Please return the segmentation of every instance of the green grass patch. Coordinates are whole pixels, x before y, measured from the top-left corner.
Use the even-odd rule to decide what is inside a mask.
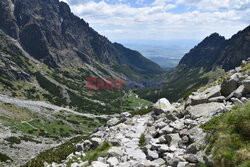
[[[3,162],[7,162],[8,160],[12,161],[12,159],[6,155],[0,152],[0,161]]]
[[[41,141],[35,140],[34,140],[32,136],[28,136],[24,135],[25,136],[21,136],[20,139],[26,142],[33,142],[37,144],[43,143]]]
[[[139,139],[139,143],[141,147],[142,147],[146,146],[145,139],[145,134],[144,133],[142,134],[141,135]]]
[[[137,110],[136,111],[132,111],[131,114],[132,116],[141,115],[139,116],[145,115],[153,111],[153,108],[149,107],[151,108]]]
[[[206,123],[200,126],[204,131],[211,134],[208,138],[209,144],[206,149],[206,153],[209,154],[213,152],[213,158],[215,166],[225,167],[234,166],[246,166],[250,164],[250,102],[249,102],[243,106],[239,107],[239,106],[233,108],[232,110],[225,113],[218,117],[212,119]]]
[[[5,139],[5,140],[9,142],[11,144],[21,144],[21,139],[17,137],[12,136]]]
[[[105,157],[107,156],[107,152],[111,146],[112,145],[105,141],[104,142],[104,143],[96,148],[95,150],[92,150],[85,153],[87,155],[83,157],[81,157],[81,161],[86,162],[84,161],[88,161],[89,164],[91,164],[91,162],[95,161],[100,157]],[[78,161],[78,157],[74,157],[66,163],[67,167],[70,167],[71,164]]]
[[[84,136],[80,137],[76,137],[65,143],[55,148],[50,149],[40,154],[35,158],[34,158],[29,162],[22,166],[25,167],[40,167],[44,166],[44,162],[51,164],[52,162],[61,163],[61,161],[66,159],[68,155],[69,155],[74,152],[75,148],[75,145],[81,141],[84,140],[88,139],[88,136]]]
[[[36,78],[39,83],[39,84],[43,89],[47,90],[50,94],[54,96],[54,99],[47,97],[47,98],[55,104],[57,105],[64,106],[62,105],[67,105],[67,103],[65,99],[63,97],[61,93],[61,88],[53,83],[43,76],[40,72],[36,72],[35,74]]]

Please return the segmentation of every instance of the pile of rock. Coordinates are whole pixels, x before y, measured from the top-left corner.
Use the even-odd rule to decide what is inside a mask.
[[[94,149],[100,145],[105,141],[109,142],[112,146],[108,151],[107,157],[101,158],[89,164],[80,160],[71,164],[73,167],[90,165],[92,167],[149,167],[168,166],[175,167],[198,166],[200,163],[210,165],[213,163],[210,155],[206,155],[205,151],[208,144],[206,140],[207,134],[199,126],[216,116],[231,109],[235,105],[241,105],[249,100],[250,90],[250,70],[244,72],[239,68],[236,69],[227,73],[228,78],[225,78],[222,84],[208,88],[203,91],[199,90],[188,97],[188,100],[182,104],[178,103],[170,104],[168,100],[163,98],[153,105],[154,111],[147,115],[131,117],[130,113],[124,113],[116,117],[109,120],[106,125],[97,129],[95,133],[90,136],[89,140],[86,140],[76,145],[76,152],[70,155],[64,163],[59,165],[55,163],[47,166],[63,166],[73,158],[80,155],[85,156],[85,152],[89,150]],[[144,137],[142,141],[142,136]]]

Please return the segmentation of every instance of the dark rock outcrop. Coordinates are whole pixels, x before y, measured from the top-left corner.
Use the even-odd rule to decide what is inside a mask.
[[[124,47],[121,45],[116,43],[112,43],[105,37],[100,35],[94,30],[83,20],[73,14],[66,3],[55,0],[5,0],[0,2],[0,28],[8,35],[18,40],[23,46],[26,51],[33,57],[44,62],[51,67],[70,66],[80,65],[85,63],[92,64],[96,61],[102,63],[118,67],[114,69],[119,71],[120,65],[124,65],[126,69],[130,70],[138,74],[152,74],[161,73],[162,69],[156,64],[147,59],[137,52]]]

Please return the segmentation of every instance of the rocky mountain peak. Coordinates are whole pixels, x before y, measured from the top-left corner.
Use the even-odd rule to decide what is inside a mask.
[[[0,1],[1,19],[0,28],[8,35],[18,40],[26,51],[33,57],[45,63],[51,67],[55,68],[64,66],[71,67],[76,65],[80,66],[86,63],[94,65],[97,62],[113,66],[116,65],[125,65],[127,69],[139,69],[135,73],[139,72],[143,74],[152,73],[161,73],[162,69],[156,64],[143,57],[140,53],[129,51],[126,47],[121,47],[112,43],[105,37],[99,34],[94,30],[82,19],[76,16],[71,12],[70,8],[66,3],[55,0],[15,0],[11,1]],[[138,58],[140,60],[136,64],[132,62],[134,58]]]
[[[203,68],[207,72],[215,69],[219,67],[227,71],[236,67],[240,65],[242,60],[248,59],[249,55],[247,52],[249,52],[249,46],[250,42],[248,37],[250,29],[248,25],[243,31],[240,31],[231,38],[227,40],[222,35],[221,37],[218,33],[214,33],[207,37],[190,51],[190,52],[184,55],[179,64],[179,66],[185,66],[189,68]]]

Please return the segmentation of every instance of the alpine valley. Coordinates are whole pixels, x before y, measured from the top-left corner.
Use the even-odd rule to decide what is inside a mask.
[[[109,166],[113,167],[132,166],[199,166],[204,165],[227,166],[229,161],[230,166],[249,165],[249,154],[249,110],[250,34],[250,25],[228,40],[216,33],[207,37],[182,58],[178,66],[166,72],[157,64],[146,58],[137,51],[129,49],[118,43],[113,43],[90,27],[88,23],[73,14],[67,4],[58,0],[0,0],[0,166],[25,166],[29,167],[56,166],[85,166],[102,167]],[[238,151],[240,158],[236,157],[231,161],[222,153],[218,152],[217,139],[224,138],[219,131],[225,127],[221,124],[219,129],[215,129],[211,124],[218,124],[217,116],[224,114],[229,117],[230,111],[237,111],[241,113],[233,121],[237,122],[244,114],[243,122],[235,127],[229,127],[238,138],[234,140],[240,143],[235,150],[226,153],[231,155]],[[104,89],[100,90],[86,89],[87,83],[86,77],[93,77],[104,80],[133,78],[143,80],[163,80],[163,90],[145,89],[128,90],[124,84],[124,89]],[[219,161],[220,156],[225,159],[225,165]],[[201,135],[199,140],[195,140],[199,131]],[[229,124],[226,118],[223,123]]]

